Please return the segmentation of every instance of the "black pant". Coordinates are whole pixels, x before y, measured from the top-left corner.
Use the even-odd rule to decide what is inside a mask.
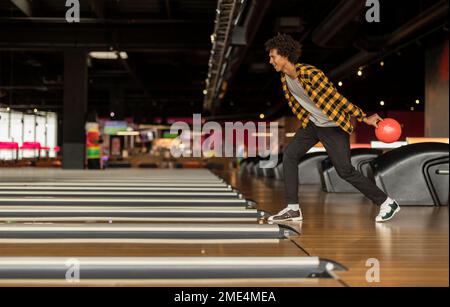
[[[283,157],[283,164],[285,183],[285,196],[287,204],[298,204],[298,183],[299,179],[298,168],[299,161],[308,151],[312,147],[320,141],[325,148],[339,176],[351,184],[373,202],[380,205],[387,199],[387,195],[377,187],[375,183],[365,177],[353,167],[351,163],[350,140],[350,135],[338,127],[318,127],[310,121],[306,128],[298,130],[292,141],[288,145],[285,150]]]

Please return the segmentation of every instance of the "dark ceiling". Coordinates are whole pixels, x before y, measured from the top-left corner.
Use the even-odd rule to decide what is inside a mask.
[[[228,87],[215,102],[212,110],[204,110],[204,93],[211,48],[210,37],[214,30],[217,2],[212,0],[80,0],[81,23],[67,23],[64,18],[67,9],[63,0],[0,0],[0,104],[18,108],[40,108],[61,112],[63,101],[63,52],[68,48],[83,48],[87,51],[119,50],[128,52],[127,61],[93,59],[88,61],[89,71],[88,109],[106,117],[112,110],[119,116],[133,116],[139,122],[151,122],[154,117],[179,116],[190,116],[194,113],[213,114],[217,118],[235,115],[250,117],[261,112],[275,117],[289,112],[284,103],[278,75],[267,64],[267,56],[263,43],[278,32],[289,33],[302,42],[304,51],[301,61],[318,66],[331,75],[333,82],[344,81],[342,92],[359,105],[369,111],[379,111],[379,100],[385,100],[392,109],[409,110],[416,99],[424,100],[424,65],[426,48],[437,36],[448,35],[447,15],[427,13],[430,21],[420,17],[424,12],[442,10],[442,3],[448,7],[448,1],[416,0],[381,0],[381,23],[369,23],[365,21],[365,0],[345,11],[341,4],[346,1],[357,3],[353,0],[272,0],[265,10],[244,10],[244,19],[251,20],[245,28],[248,44],[234,47],[231,57],[234,61],[226,73]],[[364,67],[363,77],[357,77],[354,65]],[[363,56],[359,63],[346,63],[356,55]],[[340,26],[327,28],[335,16]],[[265,0],[247,0],[247,6]],[[406,28],[401,28],[414,18],[418,19]],[[379,65],[381,59],[385,62],[384,68]],[[339,16],[339,7],[345,12]],[[420,104],[415,110],[424,109]]]

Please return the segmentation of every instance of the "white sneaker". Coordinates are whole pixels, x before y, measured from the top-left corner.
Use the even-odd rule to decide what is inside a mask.
[[[398,203],[394,200],[393,202],[384,204],[381,205],[379,214],[378,215],[375,220],[377,221],[375,222],[384,222],[389,220],[393,218],[397,212],[398,213],[400,211],[400,207]]]
[[[288,207],[276,214],[269,217],[268,220],[270,222],[289,221],[302,221],[303,219],[301,210],[293,210]]]

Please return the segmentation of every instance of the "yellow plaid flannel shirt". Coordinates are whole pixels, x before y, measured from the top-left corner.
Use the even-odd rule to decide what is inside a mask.
[[[323,111],[327,115],[329,119],[335,122],[345,131],[350,134],[355,130],[351,122],[351,117],[355,116],[360,123],[367,115],[358,107],[349,102],[346,98],[339,93],[322,71],[311,65],[303,64],[296,64],[297,77],[300,83],[317,107]],[[285,96],[292,111],[302,123],[302,127],[305,128],[309,121],[309,112],[305,110],[289,91],[286,81],[286,76],[282,74],[281,79]]]

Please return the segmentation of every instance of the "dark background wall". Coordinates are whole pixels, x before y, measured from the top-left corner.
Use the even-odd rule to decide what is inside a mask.
[[[426,97],[425,112],[425,136],[430,137],[449,137],[449,46],[448,35],[446,32],[437,42],[429,47],[426,53],[426,72],[425,93]]]

